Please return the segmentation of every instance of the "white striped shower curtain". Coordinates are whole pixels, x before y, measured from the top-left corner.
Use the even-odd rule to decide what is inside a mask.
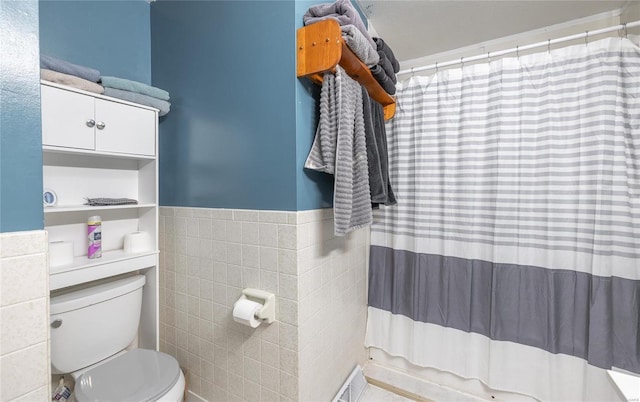
[[[391,181],[397,191],[398,206],[376,210],[372,229],[369,284],[369,309],[366,344],[424,367],[429,367],[480,380],[492,388],[525,394],[544,400],[598,399],[598,394],[588,389],[589,377],[612,367],[634,373],[640,372],[640,48],[627,39],[611,38],[571,47],[438,72],[430,77],[412,77],[398,86],[398,113],[387,126]]]

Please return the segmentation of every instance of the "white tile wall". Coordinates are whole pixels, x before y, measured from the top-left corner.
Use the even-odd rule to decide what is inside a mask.
[[[181,365],[189,370],[191,391],[209,401],[256,401],[297,400],[296,388],[290,385],[292,376],[298,370],[297,333],[297,299],[295,225],[288,224],[295,212],[233,210],[165,207],[160,212],[161,284],[161,349],[177,357]],[[278,321],[255,329],[243,326],[234,322],[231,315],[233,305],[245,287],[255,287],[278,294]]]
[[[366,279],[369,243],[369,229],[365,228],[351,233],[344,237],[333,237],[333,222],[329,211],[313,211],[302,213],[299,217],[299,300],[299,385],[301,401],[331,401],[355,366],[364,364],[367,355],[364,343],[366,320]]]
[[[43,231],[0,233],[0,401],[43,401],[50,399],[49,390],[50,369],[49,356],[49,302],[47,256],[47,233]]]
[[[293,212],[162,207],[160,211],[161,285],[161,349],[177,357],[181,365],[189,370],[191,391],[208,401],[267,401],[330,400],[356,363],[364,360],[364,321],[366,317],[365,275],[368,244],[368,228],[341,239],[333,238],[332,210]],[[277,322],[253,329],[234,323],[231,314],[233,305],[244,287],[254,287],[275,293],[277,297]]]

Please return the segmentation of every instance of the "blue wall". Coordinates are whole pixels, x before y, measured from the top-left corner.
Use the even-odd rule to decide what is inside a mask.
[[[160,122],[160,205],[276,210],[296,210],[296,137],[294,1],[159,1],[151,4],[153,85],[166,89],[172,94],[172,111]]]
[[[302,16],[309,6],[324,1],[159,1],[149,4],[142,0],[116,1],[64,1],[42,0],[40,6],[41,52],[77,63],[97,68],[105,75],[113,75],[148,82],[171,92],[172,111],[160,121],[160,205],[279,210],[306,210],[330,206],[332,202],[333,176],[303,169],[303,165],[315,134],[319,88],[305,79],[295,79],[295,30],[302,26]]]
[[[104,75],[117,76],[149,84],[151,80],[150,31],[150,4],[144,0],[101,1],[97,0],[70,1],[66,0],[41,0],[40,5],[40,49],[42,53],[82,65],[98,69]]]
[[[0,36],[2,43],[0,50],[0,86],[1,90],[0,107],[0,232],[6,232],[43,229],[42,178],[42,154],[40,104],[38,28],[38,4],[36,0],[0,1]]]
[[[186,1],[160,1],[151,4],[153,84],[169,90],[172,95],[172,111],[162,121],[160,127],[160,199],[162,205],[277,210],[305,210],[331,206],[333,182],[332,176],[304,169],[303,165],[312,143],[317,122],[316,105],[319,89],[308,81],[295,79],[295,30],[302,26],[302,16],[308,7],[321,1],[222,1],[208,2]]]
[[[303,166],[313,142],[318,120],[318,109],[317,102],[320,92],[320,87],[307,79],[297,79],[295,95],[296,101],[296,130],[297,134],[296,153],[296,162],[297,210],[308,210],[331,206],[333,202],[333,176],[315,171],[304,169]],[[295,1],[295,30],[303,26],[303,16],[311,5],[326,2],[327,1]]]
[[[41,229],[43,225],[42,202],[42,166],[38,59],[39,47],[47,54],[100,69],[104,75],[114,75],[149,83],[151,79],[151,61],[154,66],[154,84],[172,91],[173,110],[161,123],[161,204],[170,205],[284,210],[307,210],[331,205],[332,181],[330,176],[304,170],[302,166],[312,142],[315,129],[318,89],[307,81],[295,79],[295,29],[302,25],[301,17],[308,6],[321,1],[189,2],[156,2],[150,7],[145,1],[42,1],[39,5],[41,22],[38,26],[38,3],[32,0],[0,2],[3,47],[0,83],[2,87],[0,133],[0,232]],[[153,42],[150,36],[151,26],[154,30]]]

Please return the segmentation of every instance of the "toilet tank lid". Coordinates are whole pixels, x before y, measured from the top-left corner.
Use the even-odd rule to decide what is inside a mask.
[[[134,291],[144,286],[145,282],[145,276],[141,275],[134,276],[90,287],[57,296],[51,297],[50,302],[50,314],[53,315],[75,310],[105,301]]]

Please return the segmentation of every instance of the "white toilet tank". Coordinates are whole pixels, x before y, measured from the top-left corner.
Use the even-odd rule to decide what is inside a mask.
[[[138,275],[52,297],[50,301],[51,347],[51,357],[52,373],[57,374],[70,373],[94,364],[123,350],[135,339],[139,324],[142,301],[142,288],[145,283],[145,276]]]

